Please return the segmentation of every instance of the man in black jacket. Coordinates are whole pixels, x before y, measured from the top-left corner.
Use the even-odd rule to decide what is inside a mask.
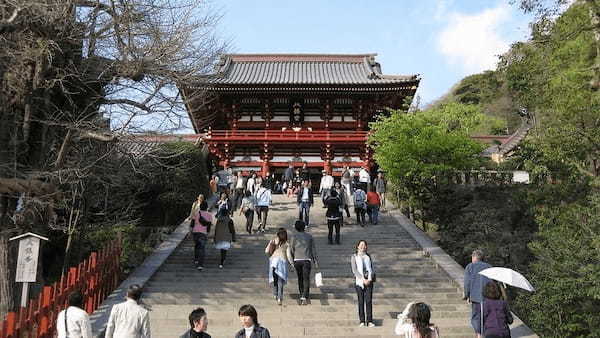
[[[191,329],[181,336],[179,338],[211,338],[211,336],[204,332],[207,328],[208,321],[206,311],[202,308],[197,308],[190,313],[189,318]]]

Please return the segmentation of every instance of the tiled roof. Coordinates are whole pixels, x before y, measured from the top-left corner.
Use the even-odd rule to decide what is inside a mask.
[[[327,85],[390,85],[399,84],[416,86],[419,80],[417,75],[385,75],[381,73],[381,67],[375,60],[375,54],[227,54],[222,56],[215,73],[209,79],[215,85]]]
[[[137,135],[133,134],[120,140],[117,145],[119,152],[123,155],[127,155],[135,157],[143,157],[149,155],[155,154],[161,144],[172,142],[189,142],[196,143],[200,142],[202,135],[196,134],[185,134],[163,135],[147,135],[139,134]]]

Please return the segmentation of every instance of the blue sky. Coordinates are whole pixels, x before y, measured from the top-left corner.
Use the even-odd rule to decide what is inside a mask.
[[[221,8],[224,16],[218,27],[221,36],[231,40],[232,53],[378,53],[377,60],[381,63],[384,74],[421,74],[423,79],[418,92],[422,103],[429,103],[446,93],[454,84],[467,75],[494,68],[498,55],[506,51],[512,42],[526,39],[529,31],[528,24],[531,19],[520,13],[517,7],[509,5],[507,0],[281,0],[228,0],[212,3]]]

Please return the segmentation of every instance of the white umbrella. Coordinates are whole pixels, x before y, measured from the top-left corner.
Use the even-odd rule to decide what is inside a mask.
[[[491,267],[493,268],[488,268],[481,271],[478,273],[493,280],[495,280],[516,287],[532,292],[536,290],[534,288],[530,283],[524,276],[517,272],[513,270],[508,268],[496,267]]]

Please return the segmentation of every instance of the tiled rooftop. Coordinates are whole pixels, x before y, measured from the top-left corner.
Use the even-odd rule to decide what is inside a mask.
[[[412,84],[417,85],[419,79],[417,75],[382,75],[380,64],[375,61],[376,54],[227,54],[222,56],[215,73],[211,80],[216,85],[375,85],[379,84],[388,85],[399,84],[408,85]]]

